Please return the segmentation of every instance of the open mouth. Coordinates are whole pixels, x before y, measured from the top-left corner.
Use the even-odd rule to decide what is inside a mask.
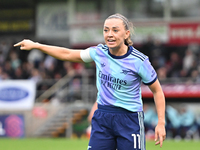
[[[110,40],[107,40],[109,44],[111,44],[115,42],[115,40],[108,39]]]

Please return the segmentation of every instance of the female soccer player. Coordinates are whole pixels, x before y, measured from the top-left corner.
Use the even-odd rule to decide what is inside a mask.
[[[138,149],[145,150],[144,119],[143,110],[143,106],[140,87],[142,82],[147,85],[148,85],[153,94],[158,116],[158,123],[155,129],[155,137],[156,145],[160,144],[161,148],[166,135],[165,130],[165,100],[163,92],[154,69],[149,61],[148,57],[135,49],[132,45],[131,36],[131,24],[127,19],[127,18],[120,14],[115,14],[110,16],[105,20],[103,30],[105,45],[101,44],[94,47],[90,47],[85,50],[76,50],[60,47],[41,44],[28,40],[24,40],[14,45],[15,46],[21,46],[20,49],[25,50],[38,49],[45,53],[63,61],[80,62],[89,62],[94,61],[96,64],[96,83],[98,91],[97,98],[98,109],[96,110],[92,119],[92,128],[91,135],[88,147],[88,150],[140,150]]]

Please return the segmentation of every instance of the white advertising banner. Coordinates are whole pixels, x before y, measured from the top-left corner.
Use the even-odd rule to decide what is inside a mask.
[[[0,110],[24,110],[31,109],[33,108],[36,92],[36,84],[34,81],[30,80],[2,80],[4,81],[0,81]]]

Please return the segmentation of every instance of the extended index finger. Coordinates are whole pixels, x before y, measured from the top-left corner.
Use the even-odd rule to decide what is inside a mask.
[[[163,137],[161,135],[159,139],[160,147],[162,147],[163,141]]]
[[[14,47],[22,45],[22,42],[17,42],[19,43],[14,44]]]

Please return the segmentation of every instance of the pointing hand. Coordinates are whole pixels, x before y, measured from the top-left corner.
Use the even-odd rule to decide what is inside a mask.
[[[22,41],[17,43],[17,44],[14,45],[14,47],[20,46],[20,49],[23,50],[30,50],[34,48],[36,48],[36,47],[38,43],[36,43],[30,40],[25,39],[25,40]]]

